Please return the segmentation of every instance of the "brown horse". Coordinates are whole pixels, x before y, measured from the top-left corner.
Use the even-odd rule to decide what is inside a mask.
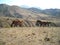
[[[17,20],[13,20],[11,24],[11,27],[15,27],[19,26],[22,27],[23,21]]]
[[[50,26],[52,23],[55,27],[56,26],[55,23],[49,22],[43,22],[39,20],[37,20],[36,25],[39,26]]]

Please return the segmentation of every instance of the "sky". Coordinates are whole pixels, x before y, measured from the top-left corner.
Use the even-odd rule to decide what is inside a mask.
[[[4,4],[13,5],[21,6],[30,7],[38,7],[42,9],[47,9],[52,8],[56,8],[60,9],[60,0],[0,0],[0,4]]]

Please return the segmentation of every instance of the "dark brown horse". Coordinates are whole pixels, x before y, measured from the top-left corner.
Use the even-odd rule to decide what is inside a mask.
[[[56,26],[55,23],[49,22],[45,22],[38,20],[36,22],[37,27],[38,26],[50,26],[52,23],[55,27]]]
[[[11,24],[11,27],[15,27],[19,26],[22,27],[23,21],[17,20],[13,20]]]
[[[46,26],[47,24],[47,22],[43,22],[39,20],[37,20],[36,25],[39,26]]]

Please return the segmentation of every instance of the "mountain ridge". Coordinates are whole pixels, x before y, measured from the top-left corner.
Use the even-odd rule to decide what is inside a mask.
[[[37,8],[34,8],[34,7],[33,8],[22,8],[23,7],[15,6],[15,5],[11,6],[5,4],[0,4],[0,16],[5,16],[5,17],[15,17],[15,18],[22,18],[22,19],[49,19],[50,18],[51,19],[51,17],[54,17],[54,15],[51,14],[48,14],[46,12],[49,12],[45,10],[42,10]],[[59,12],[58,14],[60,14]],[[60,10],[58,12],[60,11]],[[48,9],[49,10],[49,9]],[[60,16],[60,15],[59,16]]]
[[[56,15],[60,16],[60,9],[42,9],[44,10],[40,9],[34,7],[32,8],[28,8],[28,10],[29,10],[36,13],[41,13],[49,15],[53,15],[58,16]]]

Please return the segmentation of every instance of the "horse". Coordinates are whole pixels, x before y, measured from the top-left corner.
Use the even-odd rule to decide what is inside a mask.
[[[52,22],[44,22],[40,20],[37,20],[36,23],[37,26],[50,26],[52,23],[55,27],[56,25],[56,24]]]
[[[17,20],[13,20],[11,24],[11,27],[15,26],[14,27],[20,26],[18,27],[22,27],[23,21]]]
[[[45,26],[49,24],[47,22],[43,22],[39,20],[37,20],[36,25],[39,26]]]

